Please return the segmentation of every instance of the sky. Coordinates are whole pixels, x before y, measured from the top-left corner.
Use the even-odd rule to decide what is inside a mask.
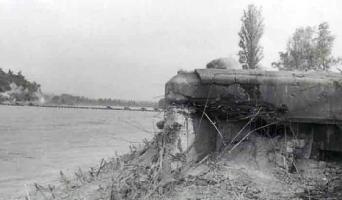
[[[22,71],[25,76],[41,84],[43,92],[57,94],[66,93],[94,98],[116,98],[142,100],[157,100],[163,96],[165,82],[174,76],[179,69],[192,70],[196,68],[204,68],[207,63],[215,58],[236,56],[238,49],[238,32],[240,28],[243,9],[252,3],[261,8],[264,17],[265,31],[260,43],[264,48],[264,58],[261,64],[268,70],[270,66],[270,62],[277,61],[279,51],[283,51],[289,38],[296,28],[303,26],[315,26],[322,22],[328,22],[336,38],[333,51],[335,56],[342,56],[342,1],[336,0],[219,0],[0,0],[0,67],[4,69],[11,69],[15,71]]]

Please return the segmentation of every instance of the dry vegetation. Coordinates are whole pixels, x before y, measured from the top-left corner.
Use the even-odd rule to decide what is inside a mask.
[[[252,133],[246,138],[235,146],[233,151],[224,148],[221,152],[212,153],[196,163],[187,162],[185,154],[178,153],[174,154],[173,149],[177,142],[178,133],[182,125],[175,123],[166,123],[163,130],[157,134],[151,141],[144,141],[144,145],[131,147],[130,153],[116,157],[108,161],[102,160],[97,167],[91,168],[87,171],[78,170],[73,177],[66,177],[61,171],[60,176],[60,184],[56,186],[34,184],[33,189],[25,198],[29,200],[52,199],[108,199],[112,200],[123,199],[242,199],[342,199],[342,183],[341,179],[342,169],[338,164],[306,159],[296,159],[293,173],[289,172],[288,159],[284,154],[286,146],[283,137],[279,136],[273,137]]]

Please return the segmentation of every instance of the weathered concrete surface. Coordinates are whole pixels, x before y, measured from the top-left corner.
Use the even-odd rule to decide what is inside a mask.
[[[199,69],[194,72],[184,73],[180,73],[171,79],[166,85],[166,100],[170,103],[178,103],[195,102],[202,104],[207,101],[211,102],[215,101],[232,107],[247,102],[254,105],[263,104],[271,105],[276,108],[286,108],[288,112],[283,116],[289,121],[313,123],[333,124],[342,122],[342,75],[334,73],[302,72],[282,72],[245,70]]]
[[[168,140],[169,152],[172,157],[177,157],[177,155],[181,155],[185,156],[184,160],[186,163],[190,163],[195,162],[202,159],[207,155],[212,152],[216,150],[216,137],[215,130],[211,124],[207,121],[201,118],[201,116],[194,114],[189,110],[185,108],[169,107],[165,112],[165,119],[164,132],[171,132],[167,135],[172,135],[170,142]],[[176,162],[172,162],[173,167],[177,165],[181,166],[181,164]]]
[[[262,107],[263,114],[259,114],[258,118],[267,122],[279,120],[288,132],[299,136],[314,146],[313,151],[325,150],[328,151],[338,151],[342,152],[342,125],[342,75],[334,73],[312,72],[297,72],[241,70],[203,69],[199,69],[192,72],[182,72],[173,77],[166,85],[165,92],[166,105],[178,105],[192,107],[196,108],[200,115],[204,110],[215,122],[223,137],[218,139],[226,142],[230,142],[232,137],[240,130],[247,121],[241,121],[257,111],[255,109]],[[210,130],[202,131],[217,137],[217,131],[211,127]],[[218,150],[221,148],[222,142],[218,141],[216,146]],[[209,127],[213,125],[205,119],[204,121]],[[313,139],[308,140],[309,135],[314,135]],[[198,119],[198,116],[193,118],[194,123]],[[307,157],[307,153],[303,152],[304,157]],[[200,130],[195,127],[194,130]]]

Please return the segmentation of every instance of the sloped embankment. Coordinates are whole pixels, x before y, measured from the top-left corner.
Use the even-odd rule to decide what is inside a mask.
[[[189,118],[189,110],[183,109],[171,109],[165,113],[165,121],[158,125],[163,129],[160,133],[156,134],[152,141],[146,141],[142,147],[132,147],[131,152],[108,161],[102,161],[99,166],[86,171],[78,170],[73,178],[65,177],[61,172],[61,184],[57,186],[43,186],[35,184],[32,192],[27,195],[27,199],[134,199],[338,199],[342,198],[341,177],[342,169],[337,164],[307,159],[295,159],[293,172],[289,173],[289,160],[284,154],[284,149],[288,147],[282,136],[267,136],[256,133],[252,133],[231,151],[232,149],[226,148],[206,154],[202,149],[210,150],[207,140],[203,142],[203,137],[195,137],[193,128],[190,124],[197,124]],[[204,126],[203,130],[209,127]]]

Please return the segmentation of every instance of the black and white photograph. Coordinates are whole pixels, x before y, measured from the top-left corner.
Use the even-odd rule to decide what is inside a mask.
[[[336,0],[0,0],[0,200],[342,200],[342,1]]]

